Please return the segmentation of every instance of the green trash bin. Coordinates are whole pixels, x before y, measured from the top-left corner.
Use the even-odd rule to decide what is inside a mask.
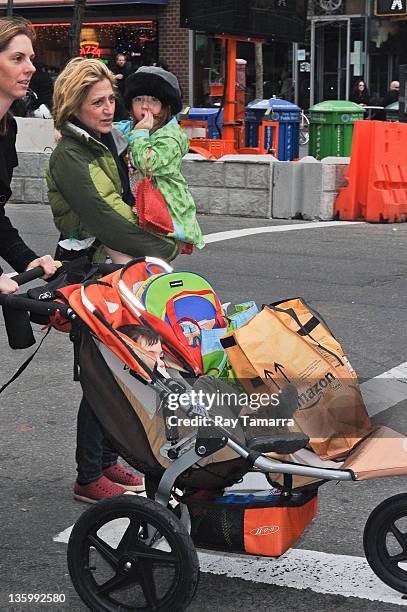
[[[385,107],[384,109],[386,120],[386,121],[395,122],[399,122],[400,119],[399,114],[399,101],[397,101]]]
[[[364,111],[362,107],[355,103],[347,101],[336,100],[320,102],[310,108],[310,133],[309,154],[318,159],[330,156],[342,157],[346,157],[350,156],[354,122],[360,120],[364,120]]]

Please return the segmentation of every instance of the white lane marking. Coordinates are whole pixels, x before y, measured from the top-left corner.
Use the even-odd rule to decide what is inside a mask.
[[[72,531],[73,525],[71,525],[71,526],[67,528],[53,537],[53,541],[59,543],[67,543],[69,539],[71,531]]]
[[[361,384],[361,393],[370,417],[371,417],[407,399],[407,362],[404,362],[399,365]]]
[[[333,594],[407,606],[407,600],[403,600],[401,595],[383,583],[377,578],[364,558],[356,556],[342,555],[299,549],[291,549],[279,559],[253,556],[198,551],[201,572],[223,575],[229,578],[238,578],[252,582],[271,584],[282,587],[295,588],[300,590],[307,589],[323,594]],[[105,527],[102,539],[115,548],[120,540],[120,535],[123,531],[123,525],[110,525]],[[70,527],[53,538],[55,542],[67,543],[72,527]]]
[[[266,583],[289,588],[308,589],[323,594],[333,594],[406,606],[407,600],[403,600],[401,595],[381,582],[372,571],[365,558],[356,556],[343,555],[299,549],[291,549],[281,557],[277,559],[265,557],[208,552],[199,552],[200,567],[202,572],[218,574],[231,578],[240,578],[248,581]],[[407,361],[380,375],[361,384],[362,392],[370,417],[407,398]],[[60,543],[67,543],[72,529],[72,525],[55,536],[53,540]],[[117,527],[109,527],[103,538],[110,537],[117,540]]]
[[[207,234],[204,237],[206,244],[243,237],[244,236],[259,234],[302,230],[322,228],[343,227],[343,226],[352,227],[366,223],[362,222],[334,221],[325,221],[321,222],[302,223],[288,225],[268,226],[249,228],[232,230]]]
[[[333,554],[301,549],[291,549],[281,557],[277,559],[261,557],[230,555],[223,555],[204,552],[199,554],[201,571],[216,574],[224,575],[230,578],[239,578],[253,582],[258,582],[299,589],[309,589],[315,592],[325,594],[333,594],[407,606],[407,601],[402,599],[402,595],[398,593],[380,581],[375,575],[364,558],[354,556]]]

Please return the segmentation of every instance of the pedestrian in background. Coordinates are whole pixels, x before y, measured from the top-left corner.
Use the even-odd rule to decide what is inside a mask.
[[[398,101],[399,99],[399,95],[400,85],[399,81],[394,81],[390,82],[390,86],[388,91],[384,97],[382,103],[383,106],[385,107]]]
[[[352,93],[350,97],[350,101],[363,105],[368,106],[370,103],[370,98],[368,89],[364,80],[360,78],[355,84],[353,88]]]
[[[123,101],[125,86],[125,82],[127,78],[133,71],[131,65],[127,60],[126,56],[122,53],[118,53],[115,58],[115,62],[111,67],[111,71],[115,76],[117,92],[114,120],[117,121],[128,118],[129,114],[125,106]]]
[[[51,118],[50,111],[52,111],[53,82],[44,64],[38,61],[34,60],[34,64],[36,71],[33,76],[30,83],[30,89],[37,95],[37,100],[32,110],[33,111],[38,110],[43,104],[48,110]]]
[[[383,109],[379,111],[373,118],[373,119],[382,121],[386,121],[386,110],[385,112],[386,107],[393,103],[398,102],[399,98],[399,93],[400,85],[399,81],[392,81],[390,84],[389,89],[385,95],[382,99],[381,104],[383,107]]]
[[[24,242],[5,214],[5,205],[12,193],[10,186],[14,168],[18,165],[17,155],[15,146],[17,130],[16,121],[9,111],[13,102],[25,96],[35,69],[32,62],[34,54],[32,45],[34,38],[34,33],[29,22],[21,19],[1,18],[0,23],[0,254],[13,268],[19,272],[36,267],[41,266],[48,277],[56,271],[55,263],[49,254],[39,258]],[[18,288],[17,284],[5,274],[0,266],[0,292],[8,294],[15,292]]]
[[[154,61],[153,66],[159,67],[169,72],[169,66],[167,62],[164,58],[159,58],[155,63]]]

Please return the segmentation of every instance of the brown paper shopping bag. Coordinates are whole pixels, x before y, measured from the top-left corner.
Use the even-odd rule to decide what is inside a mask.
[[[298,298],[266,307],[244,326],[227,334],[222,341],[236,375],[248,393],[252,394],[263,387],[277,391],[290,383],[296,386],[298,393],[298,406],[293,416],[300,429],[310,437],[310,446],[321,458],[326,459],[344,456],[372,430],[371,423],[362,399],[356,375],[339,344],[320,317],[309,309],[305,302]]]

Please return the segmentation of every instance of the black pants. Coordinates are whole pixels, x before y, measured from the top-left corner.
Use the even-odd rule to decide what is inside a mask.
[[[80,484],[84,485],[96,480],[102,475],[104,469],[116,463],[118,458],[118,454],[109,442],[102,427],[85,398],[83,397],[81,401],[78,413],[77,426],[77,435],[76,458],[78,475],[77,479]]]

